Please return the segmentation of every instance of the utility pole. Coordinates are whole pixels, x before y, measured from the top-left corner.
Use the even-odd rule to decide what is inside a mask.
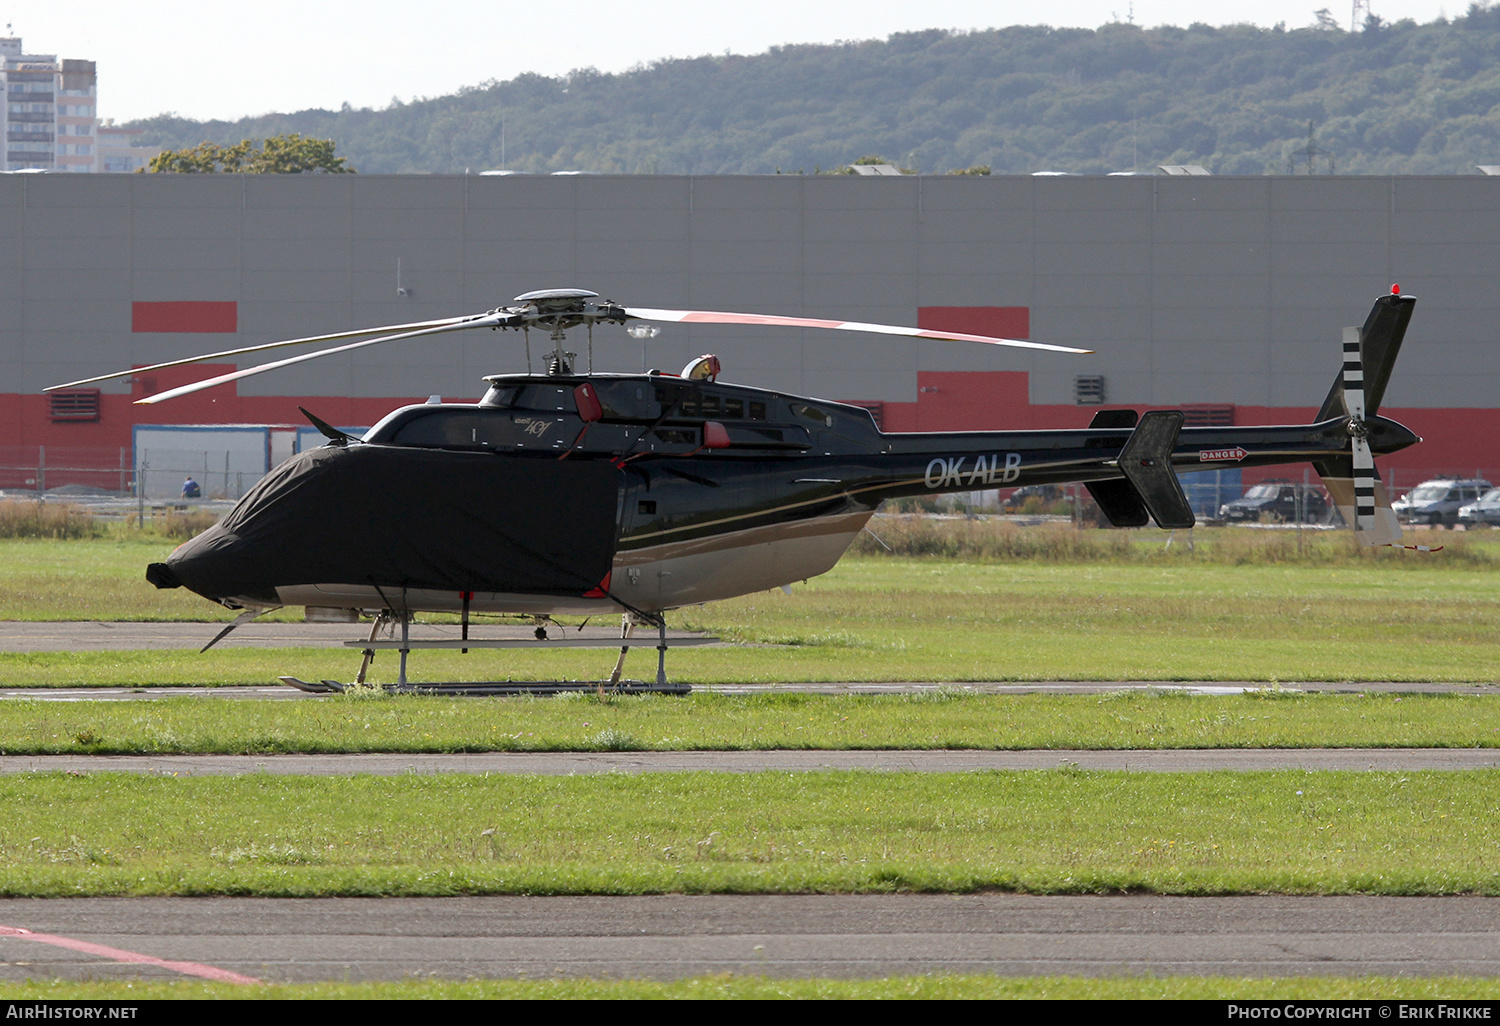
[[[1372,13],[1370,7],[1370,0],[1352,0],[1352,6],[1350,30],[1351,33],[1358,31],[1361,24],[1361,12],[1367,17]]]

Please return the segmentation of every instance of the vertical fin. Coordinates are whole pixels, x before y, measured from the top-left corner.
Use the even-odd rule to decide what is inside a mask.
[[[1364,381],[1366,416],[1373,416],[1378,412],[1415,305],[1415,296],[1388,294],[1377,299],[1358,334],[1361,345],[1361,359]],[[1341,373],[1329,391],[1316,419],[1320,422],[1349,412],[1344,396],[1344,381]]]

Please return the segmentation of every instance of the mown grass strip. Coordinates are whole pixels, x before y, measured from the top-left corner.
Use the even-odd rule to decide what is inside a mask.
[[[947,974],[889,977],[869,980],[797,979],[723,974],[669,981],[568,979],[369,982],[352,983],[272,984],[254,987],[192,982],[107,982],[29,981],[5,986],[10,1000],[155,1002],[169,1000],[549,1000],[1030,1000],[1262,1000],[1297,1001],[1494,1000],[1500,993],[1500,980],[1471,977],[1309,977],[1302,978],[1150,977],[1017,977]]]
[[[1393,593],[1430,583],[1451,592],[1454,588],[1487,598],[1483,585],[1500,558],[1500,533],[1422,532],[1415,540],[1447,547],[1441,553],[1427,554],[1387,549],[1358,549],[1343,535],[1309,537],[1299,553],[1295,532],[1198,529],[1191,549],[1186,534],[1180,531],[1169,548],[1164,533],[1030,529],[956,521],[912,524],[907,530],[940,534],[953,540],[929,551],[915,544],[908,555],[892,556],[866,535],[832,574],[837,575],[852,564],[864,566],[863,576],[888,575],[899,583],[935,569],[939,577],[972,567],[1005,577],[1009,568],[1078,577],[1084,568],[1129,571],[1121,579],[1184,571],[1199,573],[1249,568],[1274,572],[1332,597],[1364,591],[1371,582],[1383,582]],[[180,539],[113,528],[102,537],[71,540],[0,537],[0,557],[8,571],[0,586],[0,608],[8,619],[226,620],[235,615],[182,589],[159,591],[144,581],[146,564],[165,559]],[[1004,547],[988,548],[979,541],[991,535],[1006,540]],[[1340,569],[1338,577],[1329,576],[1331,566]]]
[[[69,703],[23,700],[0,703],[0,754],[254,754],[390,752],[934,749],[1111,749],[1389,747],[1500,747],[1500,695],[1357,695],[1262,692],[1209,697],[1162,691],[1124,691],[1102,696],[980,695],[944,690],[923,695],[831,696],[794,694],[596,697],[589,693],[545,698],[457,699],[358,693],[297,702],[176,698],[150,701]]]
[[[1232,894],[1500,894],[1500,828],[1492,809],[1500,771],[1383,773],[1295,772],[1136,774],[1072,770],[949,774],[886,772],[607,775],[582,777],[247,777],[179,779],[108,774],[11,776],[0,781],[0,894],[8,896],[227,894],[281,896],[517,894],[957,892]]]
[[[669,614],[673,625],[703,629],[740,645],[672,652],[671,677],[691,684],[799,681],[1178,680],[1421,680],[1494,682],[1500,665],[1500,601],[1487,566],[1440,559],[1425,560],[1353,560],[1332,570],[1321,564],[1215,563],[1172,558],[1074,563],[1039,561],[972,563],[935,559],[851,558],[789,595],[764,593]],[[94,542],[8,542],[0,547],[20,560],[0,583],[0,612],[13,619],[191,619],[230,615],[191,595],[153,590],[139,576],[151,546],[119,540]],[[359,657],[344,649],[249,650],[236,648],[233,635],[215,650],[0,654],[0,679],[13,686],[266,684],[282,674],[349,679]],[[418,653],[411,664],[414,680],[595,679],[605,675],[613,661],[605,651]],[[388,683],[396,672],[396,657],[384,653],[374,664],[372,680]],[[653,652],[634,654],[626,672],[650,674]],[[205,623],[201,636],[205,643],[216,630]],[[350,624],[351,640],[365,631]]]

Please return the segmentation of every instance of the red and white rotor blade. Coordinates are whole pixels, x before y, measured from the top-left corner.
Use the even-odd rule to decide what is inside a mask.
[[[493,327],[505,322],[505,315],[488,314],[460,319],[464,323],[450,323],[369,339],[248,368],[170,389],[135,401],[137,405],[149,405],[269,371],[335,354],[393,341],[482,327]]]
[[[456,324],[469,318],[456,317],[405,324],[393,325],[285,340],[194,356],[97,376],[43,388],[44,392],[70,388],[108,380],[144,374],[167,368],[233,357],[277,348],[332,341]]]
[[[891,325],[809,318],[727,312],[626,308],[624,312],[628,318],[667,322],[721,324],[842,330],[920,338],[944,341],[958,341],[1073,354],[1086,354],[1094,351],[1022,340]]]

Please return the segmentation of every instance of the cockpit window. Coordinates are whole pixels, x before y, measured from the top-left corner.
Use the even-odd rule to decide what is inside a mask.
[[[576,404],[571,387],[545,384],[495,385],[486,398],[485,406],[494,408],[524,410],[553,413],[562,412],[576,412]]]
[[[808,420],[819,423],[827,427],[832,427],[833,419],[831,415],[814,406],[799,403],[792,406],[792,411],[795,415]]]
[[[420,414],[400,425],[390,441],[394,444],[412,446],[454,448],[485,448],[512,445],[515,428],[509,415],[469,409],[454,410],[438,409],[430,413]]]

